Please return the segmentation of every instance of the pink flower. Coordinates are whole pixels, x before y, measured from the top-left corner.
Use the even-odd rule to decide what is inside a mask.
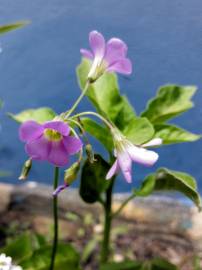
[[[148,143],[141,146],[136,146],[119,134],[119,137],[116,136],[115,147],[116,145],[115,151],[115,155],[116,159],[114,163],[107,174],[106,179],[109,179],[114,175],[121,169],[122,172],[127,182],[130,183],[132,182],[132,173],[131,175],[132,167],[132,161],[147,166],[152,166],[157,161],[159,156],[156,152],[149,150],[148,150],[143,147],[156,146],[162,144],[162,140],[159,138],[154,139],[149,142]]]
[[[92,51],[84,49],[79,50],[83,56],[93,61],[88,77],[89,80],[94,81],[100,77],[105,71],[112,72],[116,72],[124,74],[132,74],[132,65],[130,60],[126,56],[128,48],[126,44],[120,39],[116,38],[112,38],[106,43],[104,38],[102,34],[96,31],[92,31],[89,35],[89,40],[90,46]]]
[[[19,136],[22,141],[26,142],[25,149],[27,153],[32,159],[39,160],[45,160],[56,166],[64,166],[68,163],[69,155],[72,155],[78,152],[82,148],[82,144],[81,140],[75,137],[69,135],[70,133],[70,129],[68,125],[62,121],[50,121],[43,124],[40,124],[34,121],[27,121],[20,126],[19,132]]]

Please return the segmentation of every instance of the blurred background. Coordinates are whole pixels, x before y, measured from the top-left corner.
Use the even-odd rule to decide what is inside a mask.
[[[4,106],[0,113],[1,130],[0,135],[0,168],[11,172],[12,176],[0,180],[6,182],[18,183],[17,177],[26,158],[23,145],[18,138],[18,125],[6,116],[6,112],[16,113],[27,108],[37,108],[43,106],[49,106],[59,113],[70,107],[80,93],[75,74],[75,68],[80,62],[80,55],[79,51],[81,47],[88,48],[88,33],[92,30],[97,30],[103,33],[106,39],[114,36],[119,37],[127,43],[129,48],[129,55],[133,63],[133,74],[129,77],[118,76],[122,94],[126,94],[138,113],[144,110],[147,101],[154,96],[159,86],[169,83],[187,85],[197,85],[199,89],[194,99],[196,107],[182,116],[177,118],[173,122],[195,133],[201,133],[202,123],[202,75],[201,64],[202,42],[202,19],[201,15],[202,5],[202,0],[177,0],[173,1],[161,0],[122,1],[112,0],[51,0],[47,1],[37,0],[33,1],[21,0],[0,0],[0,24],[12,23],[18,20],[27,19],[33,21],[29,26],[6,35],[1,38],[1,45],[4,51],[0,56],[0,97],[4,102]],[[184,171],[191,174],[197,179],[201,193],[202,191],[202,141],[197,142],[170,146],[159,149],[160,159],[157,166],[149,169],[134,164],[134,176],[133,185],[128,185],[120,178],[116,190],[118,191],[129,191],[133,186],[137,186],[145,175],[161,166],[165,166],[171,169]],[[29,179],[47,183],[52,183],[52,167],[45,163],[35,163]],[[85,98],[77,110],[85,110],[92,107]],[[100,144],[95,147],[101,149]]]

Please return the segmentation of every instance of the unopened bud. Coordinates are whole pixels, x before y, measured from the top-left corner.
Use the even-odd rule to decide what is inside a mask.
[[[93,149],[91,144],[87,144],[85,148],[88,159],[90,162],[90,163],[94,163],[96,161],[94,157],[94,154]]]
[[[21,173],[20,177],[19,175],[19,180],[25,180],[27,177],[31,169],[32,165],[32,161],[33,160],[29,159],[24,163]]]
[[[72,184],[74,180],[76,180],[78,172],[80,168],[80,162],[75,162],[71,167],[66,170],[65,169],[64,180],[65,184],[70,185]]]

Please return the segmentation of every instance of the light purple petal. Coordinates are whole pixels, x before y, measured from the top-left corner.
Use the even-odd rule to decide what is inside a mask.
[[[117,72],[119,73],[128,75],[132,73],[132,65],[131,61],[127,58],[122,58],[124,59],[121,59],[113,64],[107,68],[107,71],[110,72]]]
[[[90,32],[89,36],[89,40],[90,46],[93,52],[95,58],[96,57],[103,58],[105,54],[105,40],[102,34],[96,31],[91,31],[93,32]]]
[[[20,126],[19,131],[19,136],[22,141],[27,142],[35,139],[41,136],[43,132],[44,129],[43,126],[34,121],[26,121]]]
[[[154,164],[158,159],[158,154],[156,152],[144,149],[145,148],[135,146],[131,144],[131,146],[128,146],[127,149],[128,152],[133,161],[138,162],[136,163],[142,164],[146,166],[150,166],[154,165]]]
[[[90,53],[92,52],[86,49],[82,49],[84,48],[80,49],[80,52],[84,57],[92,60],[94,56],[92,55],[94,54]]]
[[[58,187],[53,193],[53,196],[56,196],[65,189],[69,187],[69,185],[68,184],[64,184],[59,186]]]
[[[123,152],[118,152],[117,155],[118,163],[125,178],[128,183],[131,183],[132,181],[132,177],[131,172],[132,162],[130,157],[128,153],[126,152],[128,151],[121,151]]]
[[[149,147],[158,146],[162,144],[163,142],[164,141],[160,138],[155,138],[146,143],[141,146],[145,147]]]
[[[119,168],[118,161],[116,160],[108,172],[106,176],[107,181],[108,180],[112,178],[112,176],[113,176],[117,173],[118,173]]]
[[[32,141],[30,141],[26,144],[25,149],[27,153],[32,159],[41,160],[47,160],[50,150],[51,143],[42,135],[42,136]]]
[[[125,58],[125,57],[127,53],[127,45],[121,40],[117,38],[111,38],[107,43],[106,47],[106,51],[104,59],[108,62],[109,66],[121,59]]]
[[[68,136],[63,138],[63,143],[68,154],[70,155],[77,154],[75,153],[79,152],[82,147],[82,143],[80,139],[72,136]]]
[[[52,129],[60,133],[61,135],[66,136],[69,134],[70,130],[69,126],[67,125],[68,124],[62,121],[50,121],[43,124],[44,128]]]
[[[48,156],[48,161],[54,165],[59,167],[67,165],[68,161],[68,154],[62,142],[63,141],[58,141],[60,142],[51,142],[51,149]]]

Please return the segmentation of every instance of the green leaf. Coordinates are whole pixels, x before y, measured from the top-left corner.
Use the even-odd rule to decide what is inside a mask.
[[[82,260],[82,262],[86,262],[92,254],[96,249],[96,247],[98,244],[98,239],[96,239],[95,237],[93,238],[89,241],[88,242],[84,248],[82,254],[81,262]]]
[[[93,164],[88,161],[90,160],[87,159],[82,169],[81,179],[80,188],[80,195],[85,202],[90,203],[94,203],[98,201],[102,192],[104,192],[108,187],[110,183],[110,181],[105,180],[107,172],[110,168],[110,166],[100,155],[96,154],[95,157],[96,161]]]
[[[132,107],[125,96],[120,96],[119,89],[116,75],[111,73],[105,73],[94,83],[90,85],[87,94],[86,94],[95,107],[99,113],[108,118],[112,121],[121,129],[130,123],[131,119],[135,118],[135,113]],[[77,75],[78,79],[81,89],[84,89],[85,84],[88,73],[91,65],[90,61],[83,59],[81,63],[77,69]]]
[[[68,269],[75,270],[79,270],[79,255],[71,245],[61,243],[61,244],[58,245],[57,253],[55,261],[55,265],[54,270]],[[34,252],[30,258],[20,262],[21,267],[25,270],[48,270],[50,267],[50,263],[52,250],[52,246],[46,246],[34,251]]]
[[[17,114],[8,113],[8,114],[11,118],[12,119],[19,123],[22,123],[29,120],[33,120],[39,123],[41,123],[52,120],[56,115],[56,113],[51,109],[46,107],[42,107],[42,108],[35,109],[31,109],[25,110]]]
[[[31,22],[29,21],[18,21],[20,22],[16,22],[12,24],[9,24],[0,26],[0,35],[4,34],[10,31],[17,30],[15,29],[21,28],[29,24]]]
[[[87,132],[94,137],[104,145],[107,150],[112,151],[113,147],[113,142],[111,134],[108,128],[106,128],[102,126],[93,120],[89,118],[82,118],[81,122],[86,132]]]
[[[195,86],[184,86],[172,85],[168,85],[160,88],[158,92],[156,97],[150,101],[149,102],[146,109],[142,114],[142,116],[146,117],[153,123],[162,123],[181,114],[186,111],[193,107],[193,103],[191,101],[192,96],[193,96],[197,89]]]
[[[143,118],[139,117],[140,118],[134,118],[134,119],[130,121],[130,124],[126,126],[123,132],[126,137],[132,142],[135,144],[141,144],[146,142],[150,140],[154,135],[154,129],[152,125],[147,118]]]
[[[137,270],[135,269],[140,270],[142,265],[140,262],[130,261],[123,261],[125,262],[115,263],[116,262],[109,263],[102,265],[101,264],[100,270]]]
[[[159,137],[163,139],[163,144],[172,144],[186,142],[192,142],[200,139],[202,135],[198,135],[187,131],[177,126],[164,124],[158,124],[154,126],[155,130],[155,137]]]
[[[136,196],[147,196],[156,191],[176,191],[180,192],[186,196],[195,203],[195,204],[200,210],[201,206],[201,199],[199,194],[197,191],[197,186],[196,182],[194,178],[188,174],[181,172],[170,170],[166,168],[161,168],[154,174],[152,174],[146,177],[146,178],[142,184],[141,188],[139,190],[135,190],[134,192]]]
[[[152,260],[151,263],[152,267],[149,269],[154,270],[177,270],[178,268],[174,265],[166,260],[161,258],[156,258]]]
[[[30,234],[29,233],[25,233],[17,238],[17,239],[10,243],[6,246],[0,250],[0,254],[3,253],[4,253],[8,256],[12,257],[15,262],[17,263],[24,259],[28,257],[32,254],[33,242],[33,240]]]
[[[159,258],[155,259],[142,262],[136,261],[126,261],[119,263],[108,263],[101,266],[100,270],[141,270],[177,270],[177,267],[174,265],[163,259]]]

